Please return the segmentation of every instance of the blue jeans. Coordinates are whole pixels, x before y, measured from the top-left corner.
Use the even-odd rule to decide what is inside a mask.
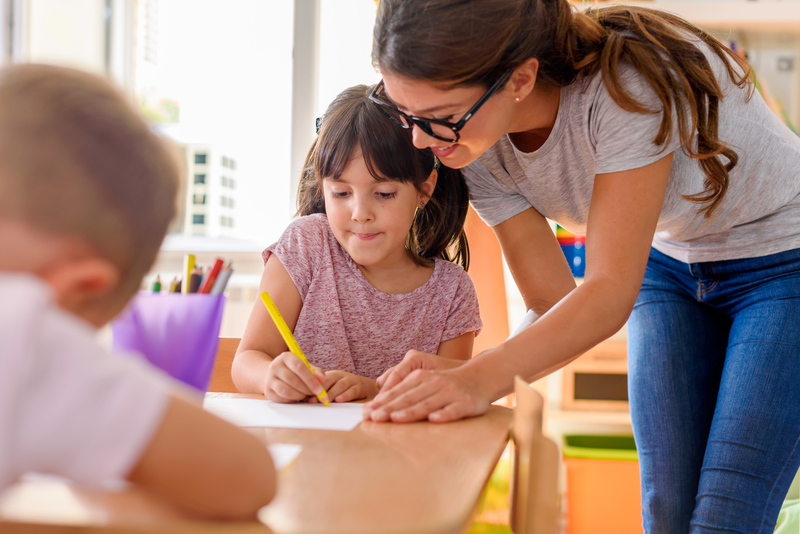
[[[647,534],[720,533],[772,533],[782,502],[800,463],[800,249],[757,258],[686,264],[652,249],[643,284],[628,324],[629,390],[633,428],[640,459],[644,527]]]

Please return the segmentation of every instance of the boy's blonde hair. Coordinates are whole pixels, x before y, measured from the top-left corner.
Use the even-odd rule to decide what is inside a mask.
[[[164,141],[150,129],[127,99],[105,79],[72,69],[40,65],[19,65],[0,69],[0,215],[22,221],[36,228],[53,234],[79,238],[89,244],[97,253],[117,266],[121,273],[120,286],[108,297],[126,300],[137,290],[143,277],[153,264],[168,226],[175,213],[179,168],[176,159]]]

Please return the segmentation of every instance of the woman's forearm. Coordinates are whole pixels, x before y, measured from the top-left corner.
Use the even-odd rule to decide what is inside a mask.
[[[513,377],[518,374],[531,383],[562,367],[595,345],[611,336],[623,326],[631,310],[636,297],[630,286],[622,287],[611,278],[598,275],[576,288],[529,327],[498,346],[482,353],[461,367],[457,372],[471,382],[489,398],[496,399],[513,392]]]
[[[232,378],[235,385],[240,392],[245,393],[264,393],[264,386],[269,368],[272,361],[271,357],[265,353],[257,350],[245,350],[235,355],[231,371]]]

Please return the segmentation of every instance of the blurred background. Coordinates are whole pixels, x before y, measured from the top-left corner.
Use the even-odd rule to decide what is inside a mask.
[[[260,251],[278,238],[294,213],[297,180],[307,150],[315,134],[315,120],[340,90],[357,83],[372,84],[380,78],[370,64],[371,33],[377,6],[373,0],[126,0],[0,0],[3,19],[0,29],[3,62],[36,62],[76,67],[112,78],[138,105],[149,122],[178,144],[185,164],[180,191],[178,212],[154,270],[145,281],[147,286],[157,274],[167,283],[180,272],[184,252],[196,253],[198,264],[210,265],[217,256],[233,262],[234,274],[228,288],[228,302],[221,335],[240,336],[255,294],[262,267]]]

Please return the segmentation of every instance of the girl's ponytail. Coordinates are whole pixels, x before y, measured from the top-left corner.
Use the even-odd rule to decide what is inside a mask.
[[[466,270],[469,265],[469,249],[464,227],[469,204],[469,197],[466,182],[460,170],[439,165],[437,183],[432,196],[425,207],[417,210],[407,242],[408,251],[416,251],[421,258],[439,258],[459,264]]]

